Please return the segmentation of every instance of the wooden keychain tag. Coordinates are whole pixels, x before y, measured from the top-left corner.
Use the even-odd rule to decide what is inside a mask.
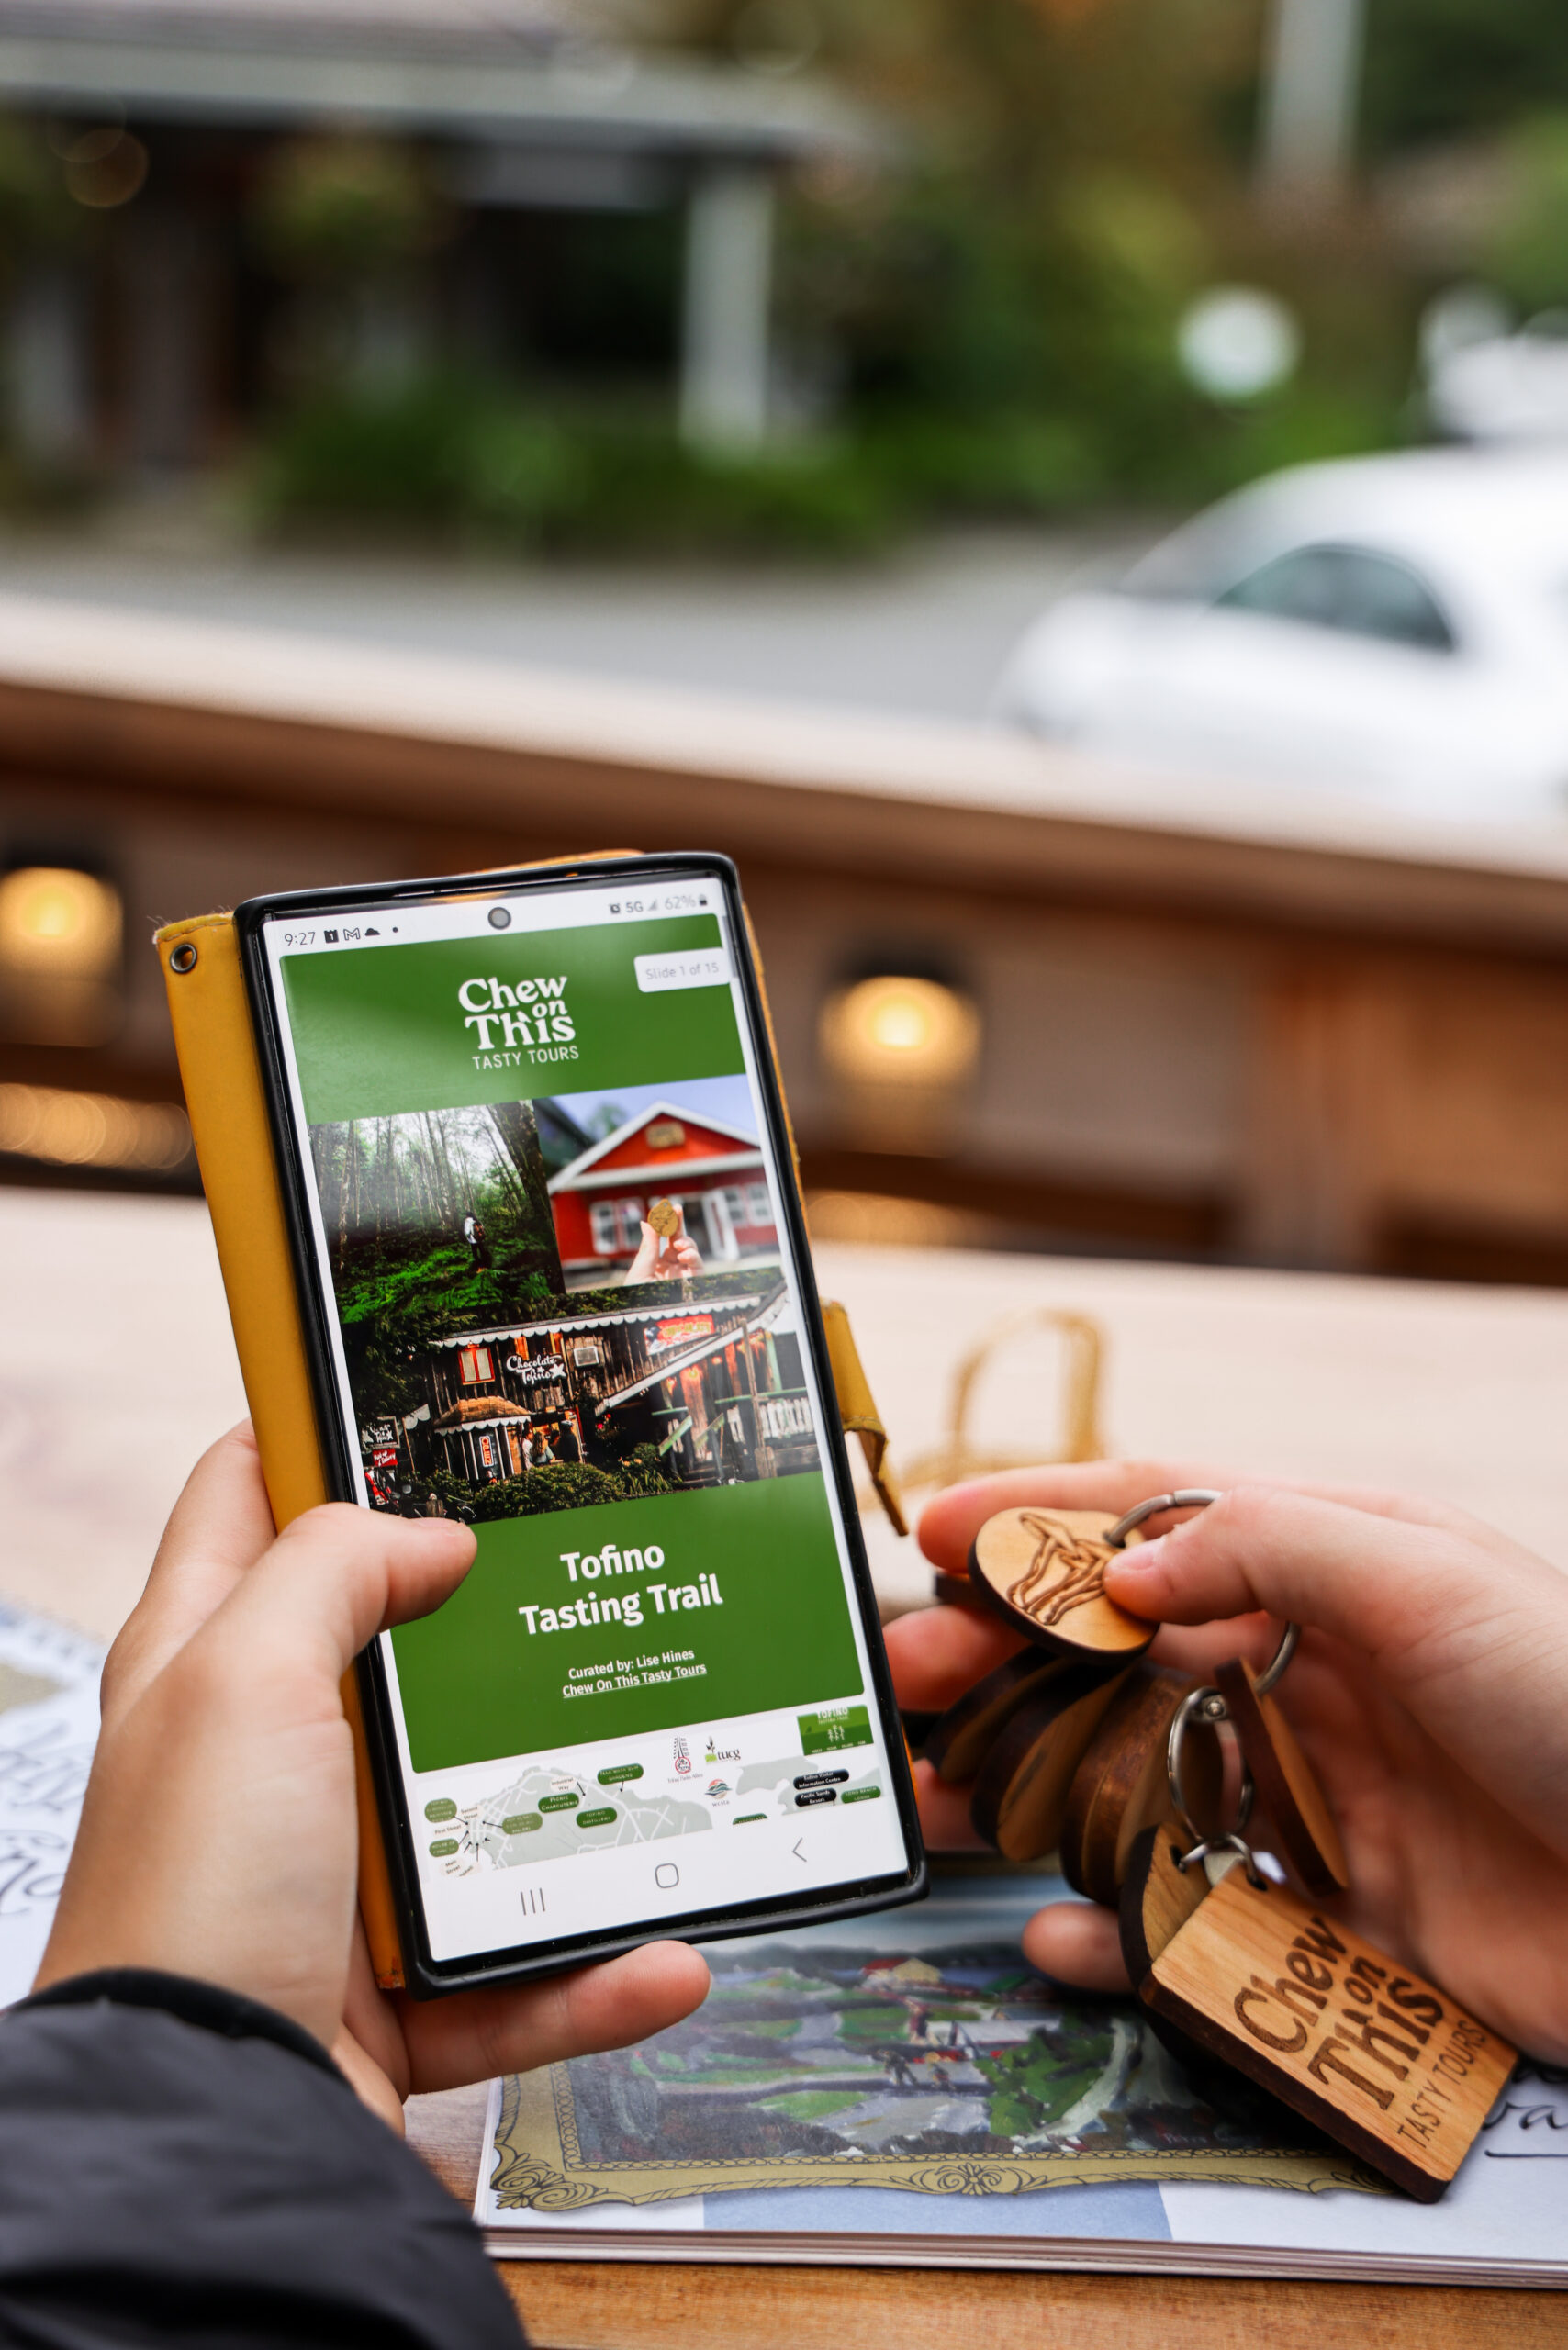
[[[980,1528],[969,1561],[970,1580],[980,1595],[1014,1628],[1052,1651],[1109,1666],[1130,1663],[1148,1648],[1159,1628],[1115,1605],[1103,1591],[1104,1570],[1120,1550],[1103,1538],[1120,1522],[1110,1513],[1028,1508],[1000,1512]]]
[[[1196,1684],[1182,1675],[1146,1665],[1130,1672],[1086,1746],[1069,1787],[1060,1835],[1061,1873],[1074,1890],[1110,1908],[1116,1908],[1134,1841],[1149,1825],[1175,1818],[1175,1801],[1170,1784],[1169,1757],[1171,1725],[1183,1699]],[[1183,1744],[1184,1803],[1198,1834],[1208,1837],[1219,1832],[1225,1760],[1215,1729],[1201,1719],[1187,1728]]]
[[[978,1833],[1011,1861],[1025,1862],[1041,1858],[1058,1849],[1068,1788],[1086,1746],[1119,1687],[1123,1674],[1106,1675],[1102,1665],[1078,1663],[1049,1678],[1020,1706],[994,1742],[976,1778],[970,1807],[971,1821]]]
[[[971,1778],[980,1768],[1003,1729],[1028,1697],[1042,1693],[1053,1679],[1072,1669],[1069,1661],[1054,1657],[1035,1647],[1026,1647],[976,1684],[935,1720],[923,1742],[922,1754],[944,1782],[953,1783]]]
[[[1308,1890],[1324,1898],[1349,1887],[1350,1873],[1338,1827],[1316,1777],[1274,1696],[1260,1685],[1262,1680],[1243,1659],[1232,1659],[1215,1670],[1214,1677],[1256,1787],[1259,1801],[1272,1821],[1284,1855]]]
[[[1144,1831],[1134,1846],[1119,1907],[1123,1953],[1140,2003],[1262,2087],[1419,2201],[1437,2201],[1452,2179],[1518,2059],[1514,2050],[1441,1992],[1281,1886],[1254,1881],[1239,1859],[1215,1885],[1195,1856],[1183,1872],[1171,1830],[1161,1824]]]

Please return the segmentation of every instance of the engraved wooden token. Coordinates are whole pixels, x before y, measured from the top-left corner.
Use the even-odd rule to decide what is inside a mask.
[[[1182,1697],[1196,1684],[1182,1675],[1144,1666],[1130,1674],[1090,1740],[1070,1785],[1060,1840],[1062,1874],[1077,1892],[1115,1908],[1134,1840],[1148,1826],[1175,1817],[1166,1765],[1170,1724]],[[1224,1755],[1215,1729],[1194,1721],[1183,1735],[1182,1790],[1201,1835],[1219,1833]]]
[[[1201,1867],[1177,1871],[1177,1845],[1167,1829],[1154,1827],[1136,1842],[1123,1895],[1122,1942],[1140,2002],[1255,2081],[1419,2201],[1436,2201],[1451,2180],[1517,2060],[1515,2051],[1442,1992],[1281,1886],[1255,1888],[1238,1866],[1210,1890]]]
[[[977,1590],[1008,1622],[1037,1643],[1063,1655],[1128,1663],[1148,1648],[1159,1628],[1114,1604],[1103,1592],[1104,1567],[1118,1555],[1102,1539],[1116,1519],[1109,1513],[1025,1508],[1002,1511],[981,1526],[969,1555],[969,1576]]]
[[[679,1231],[681,1222],[680,1212],[674,1203],[666,1198],[654,1200],[649,1208],[646,1220],[653,1230],[663,1240],[667,1241]]]
[[[1241,1751],[1254,1779],[1259,1803],[1270,1815],[1286,1858],[1308,1890],[1325,1897],[1350,1886],[1350,1873],[1338,1827],[1316,1779],[1273,1695],[1258,1695],[1257,1676],[1244,1660],[1233,1659],[1215,1670],[1215,1682],[1226,1701]]]
[[[955,1783],[973,1776],[1012,1717],[1031,1695],[1041,1693],[1052,1678],[1072,1669],[1070,1662],[1029,1646],[988,1674],[935,1719],[927,1731],[923,1752],[943,1780]]]
[[[1011,1861],[1032,1861],[1052,1852],[1058,1846],[1068,1787],[1083,1751],[1124,1677],[1099,1665],[1078,1662],[1023,1703],[996,1740],[980,1771],[971,1800],[970,1818],[976,1831]]]

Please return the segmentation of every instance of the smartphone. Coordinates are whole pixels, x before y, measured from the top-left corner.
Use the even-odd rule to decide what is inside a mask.
[[[436,1614],[377,1637],[357,1666],[410,1990],[426,1997],[549,1971],[668,1934],[700,1941],[857,1914],[921,1897],[924,1858],[837,1415],[788,1134],[734,867],[722,856],[660,856],[251,900],[236,914],[286,1195],[323,1446],[334,1494],[374,1511],[454,1516],[473,1524],[478,1556],[466,1580]]]

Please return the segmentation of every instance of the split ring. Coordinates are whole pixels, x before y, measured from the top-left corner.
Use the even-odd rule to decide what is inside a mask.
[[[1151,1517],[1172,1509],[1207,1507],[1224,1497],[1219,1490],[1194,1488],[1176,1490],[1143,1500],[1116,1521],[1101,1539],[1112,1549],[1123,1550],[1127,1536]],[[1256,1695],[1266,1696],[1276,1685],[1291,1662],[1299,1640],[1300,1626],[1287,1621],[1272,1660],[1254,1684]]]

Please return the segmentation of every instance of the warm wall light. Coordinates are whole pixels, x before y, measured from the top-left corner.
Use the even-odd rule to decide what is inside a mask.
[[[68,192],[76,202],[90,209],[116,209],[135,198],[145,183],[149,168],[148,151],[140,140],[121,128],[110,126],[91,129],[71,142],[64,153],[64,174]]]
[[[19,1084],[0,1084],[0,1151],[55,1165],[93,1167],[146,1173],[174,1173],[187,1165],[192,1154],[190,1128],[185,1111],[175,1104],[137,1102],[107,1095]]]
[[[0,997],[6,1028],[12,1035],[37,1042],[81,1045],[99,1042],[112,1033],[118,1012],[118,980],[122,939],[122,913],[119,894],[109,883],[78,867],[31,864],[13,869],[0,879]]]
[[[13,971],[47,974],[72,979],[102,979],[118,961],[121,940],[121,912],[118,892],[95,876],[72,867],[33,866],[14,870],[0,879],[0,963]]]
[[[854,1082],[929,1089],[955,1087],[970,1074],[978,1058],[981,1025],[975,1004],[952,987],[926,978],[890,974],[868,978],[834,994],[823,1007],[819,1035],[825,1061],[837,1076]]]

